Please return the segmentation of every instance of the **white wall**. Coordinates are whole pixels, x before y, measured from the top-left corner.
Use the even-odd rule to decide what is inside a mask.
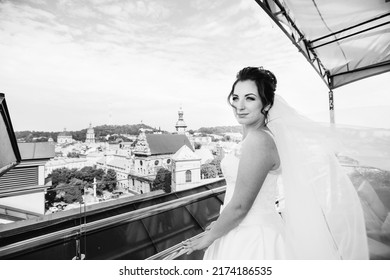
[[[3,205],[20,209],[30,211],[41,214],[45,214],[45,209],[44,202],[45,200],[44,193],[42,190],[42,192],[11,197],[1,198],[0,201],[0,205]]]

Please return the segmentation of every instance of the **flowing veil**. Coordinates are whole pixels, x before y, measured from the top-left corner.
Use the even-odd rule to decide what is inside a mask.
[[[369,259],[369,250],[366,226],[367,226],[367,219],[376,219],[368,217],[367,212],[374,213],[371,206],[367,208],[364,204],[346,171],[340,164],[340,158],[359,158],[359,154],[364,156],[364,149],[360,149],[365,141],[356,141],[356,135],[348,131],[329,125],[322,125],[306,118],[299,114],[280,97],[276,95],[274,105],[269,113],[269,121],[267,125],[274,136],[281,162],[284,202],[283,216],[286,228],[286,254],[289,259]],[[382,222],[387,218],[382,217]]]

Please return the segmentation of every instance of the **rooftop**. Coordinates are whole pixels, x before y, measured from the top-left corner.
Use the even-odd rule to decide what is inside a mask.
[[[187,145],[193,152],[192,146],[189,140],[185,135],[171,134],[146,134],[146,140],[150,150],[151,155],[155,155],[172,154],[176,153],[183,145]]]
[[[53,158],[55,155],[55,146],[47,142],[38,142],[34,143],[18,143],[18,145],[22,160],[27,160],[46,159]]]

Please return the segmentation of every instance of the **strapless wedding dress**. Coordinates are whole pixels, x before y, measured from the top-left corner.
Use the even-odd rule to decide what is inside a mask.
[[[225,235],[213,242],[209,248],[205,252],[204,259],[221,259],[226,260],[231,259],[235,260],[244,259],[285,259],[284,230],[284,223],[282,218],[276,208],[275,203],[280,195],[280,179],[281,169],[269,172],[250,210],[240,224]],[[235,187],[239,161],[241,144],[237,144],[235,148],[230,153],[226,154],[221,163],[221,168],[225,178],[227,185],[224,203],[220,211],[227,205],[232,197]]]

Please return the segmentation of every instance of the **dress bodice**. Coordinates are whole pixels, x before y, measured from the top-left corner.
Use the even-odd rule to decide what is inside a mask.
[[[244,224],[262,224],[270,222],[275,223],[275,219],[280,220],[279,214],[276,208],[275,203],[280,196],[281,179],[281,168],[269,172],[252,206],[244,219],[241,223]],[[236,186],[236,181],[241,150],[241,143],[238,143],[231,151],[226,153],[221,163],[221,168],[225,178],[227,186],[224,203],[220,211],[228,204],[232,197],[236,187],[239,188],[239,186]]]

